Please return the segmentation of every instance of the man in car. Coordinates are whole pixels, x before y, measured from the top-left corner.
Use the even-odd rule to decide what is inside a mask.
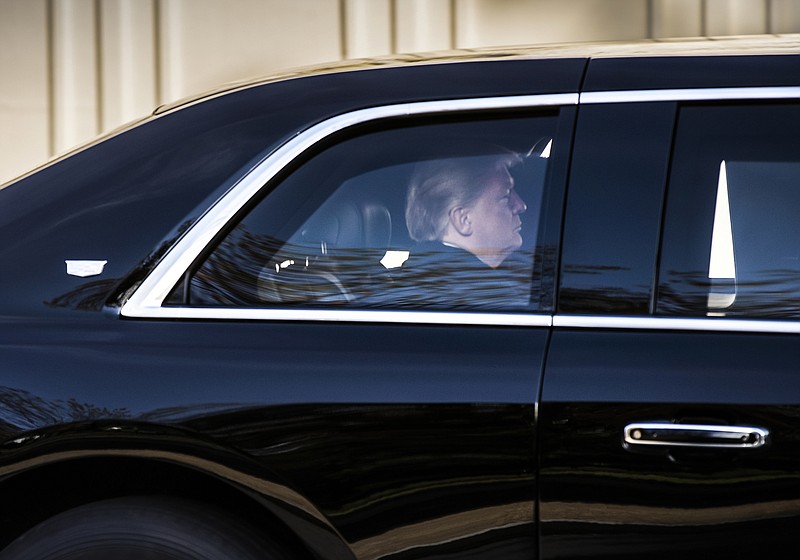
[[[405,217],[410,236],[418,243],[404,267],[407,285],[416,287],[415,293],[400,303],[448,308],[459,307],[518,307],[527,303],[530,289],[530,267],[509,258],[523,244],[521,215],[528,207],[517,193],[510,169],[522,160],[517,154],[495,147],[479,146],[456,156],[419,162],[415,167],[408,186]]]
[[[520,214],[528,208],[515,190],[514,180],[509,169],[520,160],[517,154],[509,153],[432,160],[418,163],[410,181],[407,198],[406,221],[411,237],[418,242],[431,242],[469,252],[491,269],[497,268],[515,250],[522,245]]]

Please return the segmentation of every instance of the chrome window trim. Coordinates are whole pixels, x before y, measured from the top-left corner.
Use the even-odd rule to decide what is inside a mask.
[[[553,317],[552,326],[558,328],[597,329],[626,330],[664,330],[687,331],[725,332],[800,334],[800,321],[785,321],[748,319],[714,318],[651,317],[597,316],[557,315]]]
[[[784,321],[745,319],[707,318],[552,315],[498,312],[494,313],[474,312],[355,309],[244,308],[206,307],[170,307],[144,311],[142,318],[161,318],[190,320],[293,321],[420,324],[570,328],[584,330],[610,330],[647,331],[651,330],[725,332],[760,334],[800,334],[800,322],[791,320]]]
[[[569,93],[434,101],[397,104],[358,110],[342,114],[312,126],[291,139],[266,158],[228,191],[190,228],[166,254],[121,308],[120,316],[134,318],[174,318],[176,308],[162,307],[163,302],[188,268],[202,251],[243,206],[283,169],[308,149],[333,134],[359,124],[382,119],[415,115],[436,114],[472,111],[576,105],[579,97],[577,93]],[[241,315],[255,315],[248,309],[241,309]],[[239,318],[236,313],[231,313],[229,319]],[[282,310],[279,315],[286,316]]]
[[[368,323],[419,324],[481,326],[542,327],[548,328],[552,326],[552,317],[548,315],[526,314],[441,311],[388,310],[366,309],[329,309],[266,308],[164,307],[145,317],[197,320],[274,321],[281,322],[294,321]]]
[[[800,98],[800,87],[759,87],[715,88],[677,89],[588,92],[580,93],[580,104],[599,104],[641,102],[696,101],[747,100],[789,99]]]

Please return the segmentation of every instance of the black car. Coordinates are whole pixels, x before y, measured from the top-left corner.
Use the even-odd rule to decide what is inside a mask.
[[[23,177],[0,192],[0,559],[408,559],[747,558],[760,554],[793,559],[800,519],[800,58],[800,38],[490,51],[366,61],[243,85],[155,111],[152,116]]]

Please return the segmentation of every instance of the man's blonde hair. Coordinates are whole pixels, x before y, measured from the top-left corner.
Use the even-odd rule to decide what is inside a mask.
[[[448,224],[450,210],[457,207],[469,207],[480,197],[492,176],[500,170],[508,168],[521,160],[516,153],[494,146],[494,153],[486,154],[486,146],[483,146],[484,155],[475,155],[428,160],[417,163],[410,179],[407,193],[405,215],[407,228],[412,239],[419,242],[441,240]]]

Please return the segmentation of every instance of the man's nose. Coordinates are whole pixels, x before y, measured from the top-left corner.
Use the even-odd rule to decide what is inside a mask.
[[[520,196],[516,192],[512,190],[511,195],[511,206],[513,214],[519,214],[524,212],[527,210],[527,206]]]

